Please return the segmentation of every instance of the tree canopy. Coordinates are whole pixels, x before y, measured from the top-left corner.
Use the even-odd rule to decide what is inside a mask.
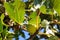
[[[48,40],[59,40],[60,36],[60,0],[0,0],[0,40],[13,40],[14,37],[16,39],[14,40],[19,40],[19,38],[17,37],[21,36],[22,37],[26,40],[39,40],[43,38],[47,39]],[[26,37],[25,38],[25,33],[22,31],[28,32],[28,34],[30,37],[26,39],[25,39]],[[12,30],[12,31],[9,30],[13,29]],[[43,31],[43,32],[40,31],[44,30]]]

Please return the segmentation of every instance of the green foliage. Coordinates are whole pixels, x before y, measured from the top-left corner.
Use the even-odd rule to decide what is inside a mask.
[[[40,39],[36,36],[32,39],[34,40],[38,40]]]
[[[16,22],[20,24],[21,23],[22,23],[24,19],[25,10],[24,7],[25,9],[24,4],[23,2],[19,0],[15,0],[15,2],[11,4],[12,3],[5,2],[4,5],[7,12],[10,18]],[[13,4],[13,5],[12,6],[12,4]]]
[[[0,20],[0,34],[3,30],[3,26],[1,20],[0,18]]]
[[[56,36],[51,36],[51,37],[47,39],[49,40],[58,40],[58,37]]]
[[[33,35],[36,31],[37,29],[35,25],[29,24],[27,26],[27,31],[31,34],[29,35]]]
[[[8,38],[14,38],[14,35],[9,33],[7,35]]]
[[[40,8],[40,12],[42,12],[40,15],[36,15],[39,14],[39,12],[37,13],[38,10],[36,10],[36,11],[31,13],[31,11],[27,12],[28,13],[30,12],[31,14],[29,16],[30,17],[30,20],[28,20],[28,24],[27,24],[27,30],[32,36],[38,29],[37,28],[39,25],[42,19],[43,20],[43,19],[46,19],[48,20],[51,21],[52,19],[51,18],[53,17],[49,15],[50,14],[53,15],[53,12],[55,10],[57,11],[58,15],[60,15],[60,1],[59,0],[46,0],[44,4],[42,4],[41,8]],[[10,19],[12,19],[14,22],[17,22],[18,24],[21,24],[24,21],[24,15],[25,15],[25,3],[24,2],[22,2],[22,0],[14,0],[14,2],[4,2],[5,11],[8,13],[8,15],[10,17]],[[7,39],[10,40],[13,40],[9,38],[14,37],[16,38],[16,40],[18,40],[18,37],[19,35],[25,38],[24,32],[22,32],[22,30],[19,29],[18,30],[14,30],[14,33],[15,33],[13,36],[12,34],[8,34],[8,30],[7,29],[8,29],[8,26],[3,21],[5,15],[4,14],[1,15],[1,17],[0,17],[0,33],[2,33],[0,34],[0,40],[2,40],[2,38],[8,37]],[[30,7],[33,7],[35,5],[36,6],[37,4],[41,4],[42,3],[42,1],[44,1],[44,0],[29,0],[29,2],[26,2],[26,7],[27,9],[30,9]],[[52,36],[48,40],[58,40],[58,37],[55,36]],[[33,40],[39,40],[39,38],[36,37]],[[3,25],[7,27],[5,29],[3,29]],[[45,21],[45,25],[44,26],[46,25],[46,21]],[[49,14],[46,14],[46,13],[49,13]],[[41,17],[39,18],[39,16]],[[17,27],[19,26],[17,25]],[[34,5],[32,6],[32,5]],[[42,13],[44,13],[42,14]],[[13,28],[15,28],[13,27]],[[1,35],[2,34],[2,36]],[[36,36],[34,35],[34,36]],[[29,3],[29,4],[28,3]],[[27,4],[28,4],[28,5]],[[0,8],[1,9],[1,8]],[[45,15],[45,16],[44,16]],[[40,19],[41,18],[41,19]],[[44,23],[44,22],[43,22]],[[20,26],[20,25],[19,25]]]
[[[59,15],[60,17],[60,0],[54,0],[54,8],[57,12]]]
[[[40,9],[41,12],[45,14],[46,14],[46,6],[44,5],[42,5]]]
[[[23,30],[20,29],[19,33],[21,33],[19,35],[23,37],[24,38],[25,38],[25,34],[24,34]]]
[[[36,5],[41,3],[43,1],[41,0],[34,0],[34,4]]]
[[[0,40],[2,40],[2,37],[0,37]]]
[[[1,20],[2,16],[1,14],[0,21],[0,33],[3,32],[3,28],[2,19]]]
[[[0,38],[0,40],[2,40],[2,36],[4,38],[7,34],[7,27],[4,29],[3,30],[3,25],[8,26],[7,25],[3,23],[4,15],[3,13],[0,18],[0,33],[2,34]]]
[[[58,0],[49,0],[49,2],[50,2],[48,6],[49,6],[50,9],[57,10],[55,11],[59,14],[57,15],[60,15],[60,1]]]
[[[60,1],[58,0],[46,0],[44,4],[46,6],[46,10],[48,8],[53,10],[51,11],[55,10],[57,10],[55,11],[59,14],[57,15],[60,15]],[[49,11],[50,11],[50,10],[49,9]]]
[[[3,13],[1,16],[1,21],[2,25],[7,26],[9,25],[6,25],[3,21],[4,17],[5,17]]]
[[[33,24],[36,25],[36,23],[37,13],[36,12],[32,12],[30,16],[31,20],[29,20],[29,24]],[[38,24],[39,24],[41,20],[38,16]]]
[[[11,8],[11,4],[10,4],[6,2],[7,3],[4,3],[5,8],[7,12],[10,17],[10,18],[14,19],[14,11],[13,13],[14,10],[12,6]],[[13,15],[13,16],[12,17],[12,15]]]
[[[21,35],[24,39],[25,37],[25,36],[24,32],[20,32],[20,37]]]

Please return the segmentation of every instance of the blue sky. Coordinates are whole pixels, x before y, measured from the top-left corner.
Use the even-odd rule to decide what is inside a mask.
[[[20,36],[19,35],[19,40],[25,40],[29,38],[31,36],[28,35],[29,33],[25,31],[23,31],[25,34],[25,38],[24,38]],[[8,31],[13,32],[15,31],[13,30],[12,29],[12,28]],[[42,32],[45,30],[43,29],[41,30],[39,31]],[[39,40],[46,40],[43,38],[41,39]],[[11,39],[14,40],[15,40],[15,38]]]
[[[29,0],[23,0],[25,2]]]
[[[28,35],[29,33],[25,31],[23,31],[25,34],[25,38],[24,38],[20,36],[19,35],[19,40],[25,40],[29,38],[31,36]],[[12,29],[12,28],[8,31],[13,32],[15,31],[13,30]],[[15,40],[15,38],[12,39]]]

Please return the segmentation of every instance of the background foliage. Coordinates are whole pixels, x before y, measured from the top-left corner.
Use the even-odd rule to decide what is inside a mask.
[[[24,0],[26,1],[22,0],[0,0],[0,40],[12,40],[14,38],[17,40],[19,40],[19,38],[17,37],[21,36],[25,39],[25,33],[22,31],[28,32],[28,34],[30,37],[25,40],[37,40],[38,40],[42,38],[44,38],[50,40],[58,40],[60,38],[59,34],[60,36],[60,1],[58,0],[26,0],[28,1]],[[45,25],[47,25],[51,26],[50,31],[53,31],[54,35],[49,34],[49,32],[47,35],[45,28],[46,30],[47,26],[43,27],[42,28],[42,24],[41,24],[43,20],[48,20],[47,21],[47,24],[46,21],[45,21]],[[55,30],[54,27],[55,23],[57,26],[57,27]],[[42,31],[40,30],[44,29],[44,32],[41,33],[40,31]],[[14,32],[10,32],[11,28],[13,31]],[[49,21],[50,23],[49,25],[48,23]],[[43,23],[44,25],[44,22]]]

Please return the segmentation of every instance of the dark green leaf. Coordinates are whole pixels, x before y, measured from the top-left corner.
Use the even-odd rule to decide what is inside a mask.
[[[32,39],[34,40],[38,40],[40,39],[36,36]]]
[[[57,11],[58,15],[60,15],[60,0],[51,0],[50,1],[52,4],[53,5],[49,4],[54,7],[52,8]]]
[[[1,20],[0,18],[0,20],[0,34],[3,30],[3,26]]]
[[[21,29],[19,33],[21,37],[22,36],[24,39],[25,37],[25,35],[23,31]]]
[[[58,40],[58,37],[56,36],[52,36],[47,39],[49,40]]]
[[[43,0],[34,0],[34,4],[36,5],[41,3]]]

